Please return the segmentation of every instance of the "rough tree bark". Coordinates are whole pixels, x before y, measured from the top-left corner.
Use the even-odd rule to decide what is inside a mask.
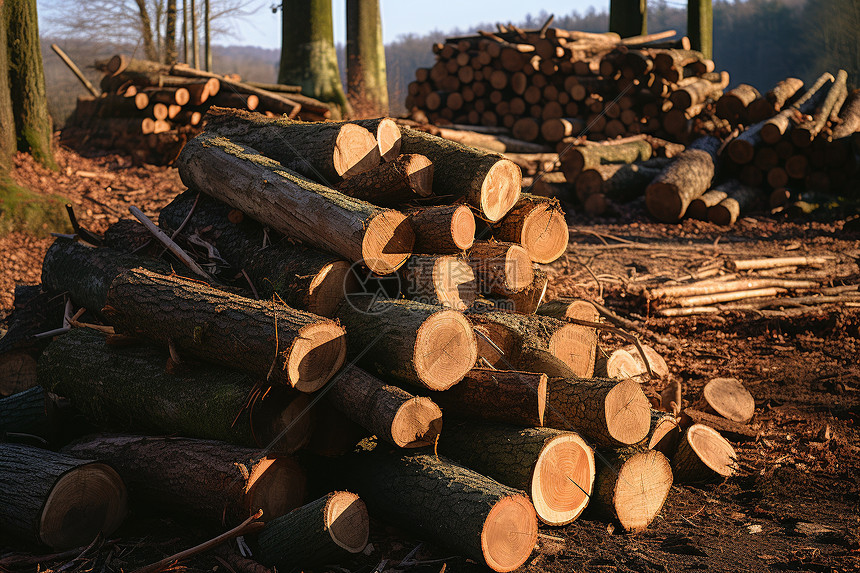
[[[372,116],[387,115],[389,106],[386,68],[379,0],[346,0],[346,17],[347,27],[346,34],[347,82],[348,96],[354,111],[360,116]]]
[[[176,36],[176,25],[177,11],[176,0],[167,0],[165,28],[164,49],[164,56],[163,60],[165,64],[174,64],[177,59]]]
[[[546,406],[546,390],[548,378],[545,374],[480,368],[471,370],[457,385],[447,391],[434,394],[434,399],[444,408],[447,413],[466,418],[502,422],[526,426],[543,426]]]
[[[717,153],[721,143],[718,138],[711,136],[703,136],[698,139],[676,158],[646,189],[646,205],[651,215],[663,222],[676,222],[683,217],[691,201],[707,191],[716,172]]]
[[[622,38],[647,34],[647,15],[646,0],[611,0],[610,4],[609,21],[609,31],[619,34]]]

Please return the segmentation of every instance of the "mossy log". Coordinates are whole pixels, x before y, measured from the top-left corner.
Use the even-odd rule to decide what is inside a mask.
[[[716,173],[717,155],[721,143],[718,138],[711,136],[704,136],[697,139],[668,166],[646,189],[646,205],[651,215],[663,222],[676,222],[683,217],[691,201],[707,191]]]
[[[543,426],[546,408],[546,397],[547,375],[538,373],[477,368],[471,370],[458,384],[448,390],[434,394],[434,399],[443,409],[446,414],[467,418],[507,423],[525,426]]]
[[[512,208],[505,217],[493,225],[492,230],[493,237],[499,241],[517,243],[521,244],[527,251],[532,261],[545,264],[553,262],[566,251],[569,238],[569,232],[565,216],[558,199],[542,197],[529,194],[521,194],[521,198]]]
[[[539,519],[549,525],[564,525],[575,520],[585,508],[591,495],[595,474],[594,452],[578,434],[549,428],[522,428],[504,424],[459,420],[448,422],[438,445],[439,452],[505,485],[528,492]]]
[[[433,166],[429,159],[420,154],[402,154],[391,161],[382,163],[368,171],[349,177],[333,187],[348,196],[382,206],[395,206],[432,195]]]
[[[271,304],[238,296],[188,280],[165,276],[140,269],[125,271],[114,280],[108,293],[103,312],[120,333],[146,338],[162,344],[173,343],[177,351],[197,358],[248,372],[259,378],[286,385],[305,392],[312,392],[321,388],[342,365],[346,354],[345,332],[333,321],[280,304]]]
[[[414,252],[421,253],[454,254],[462,252],[472,247],[474,242],[476,225],[474,216],[470,208],[465,205],[444,205],[428,207],[414,210],[408,213],[409,222],[413,229],[415,237]]]
[[[84,438],[65,447],[63,453],[79,458],[102,460],[116,469],[128,488],[132,504],[152,504],[173,513],[199,518],[219,526],[236,526],[262,508],[264,520],[271,520],[300,506],[305,498],[306,480],[304,472],[295,460],[286,456],[267,455],[258,450],[231,445],[216,441],[174,437],[154,437],[118,434],[100,434]]]
[[[653,148],[647,141],[638,139],[621,143],[614,143],[596,144],[580,146],[569,146],[560,154],[561,168],[568,182],[575,182],[578,175],[585,169],[591,169],[604,164],[631,163],[651,159],[653,152]]]
[[[39,364],[39,380],[46,389],[66,398],[92,422],[100,426],[124,431],[182,435],[197,438],[218,440],[250,447],[263,447],[271,444],[274,452],[292,453],[308,442],[311,419],[303,413],[309,402],[309,397],[278,387],[254,391],[259,380],[239,372],[202,364],[193,364],[173,374],[165,371],[168,354],[148,346],[116,347],[109,344],[104,335],[84,328],[78,328],[55,339],[41,356]]]

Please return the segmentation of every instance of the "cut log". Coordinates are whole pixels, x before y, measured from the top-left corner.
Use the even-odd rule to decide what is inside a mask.
[[[372,295],[355,295],[347,298],[335,314],[350,333],[347,343],[352,356],[362,354],[361,362],[381,376],[393,378],[432,390],[444,390],[459,382],[474,365],[477,358],[477,343],[470,323],[461,313],[409,300],[378,300]],[[373,350],[365,353],[371,341]]]
[[[147,94],[150,102],[153,103],[173,104],[181,106],[188,104],[190,97],[189,91],[183,87],[165,87],[161,88],[144,88],[143,93]]]
[[[483,241],[475,241],[468,253],[468,261],[478,281],[480,292],[487,293],[491,292],[502,294],[519,292],[529,286],[534,281],[534,275],[531,260],[527,250],[517,244],[509,242]]]
[[[251,93],[258,97],[261,105],[266,109],[278,114],[285,114],[291,118],[295,117],[301,109],[301,105],[280,93],[272,92],[262,89],[209,72],[192,68],[184,64],[174,64],[170,70],[171,75],[192,78],[218,79],[221,87],[229,89],[236,92]]]
[[[711,136],[705,136],[699,138],[675,159],[646,189],[646,205],[651,215],[663,222],[676,222],[683,217],[691,201],[707,191],[716,172],[717,153],[721,144],[718,138]]]
[[[432,194],[433,167],[429,159],[421,155],[413,154],[403,154],[391,161],[382,163],[374,168],[340,182],[334,188],[346,195],[382,206],[395,206],[422,197],[426,197]]]
[[[706,411],[714,412],[732,421],[745,424],[751,420],[755,411],[755,400],[747,389],[736,378],[717,378],[708,382],[703,389],[701,399]]]
[[[344,491],[336,491],[276,519],[267,524],[257,537],[256,546],[260,550],[254,554],[265,565],[287,571],[333,563],[350,554],[360,553],[367,545],[370,528],[369,516],[365,503],[355,494]]]
[[[245,94],[222,91],[216,95],[209,98],[209,103],[220,108],[232,108],[240,110],[244,110],[253,111],[257,109],[259,105],[259,99],[256,95],[250,94]]]
[[[600,318],[600,313],[592,302],[586,300],[568,299],[557,299],[543,304],[537,309],[537,314],[554,318],[561,320],[568,318],[593,322],[598,322]]]
[[[803,81],[797,78],[789,77],[776,84],[772,90],[768,92],[765,99],[773,104],[774,111],[779,111],[799,93],[803,86]]]
[[[434,127],[430,130],[432,134],[463,145],[497,153],[542,153],[550,150],[544,145],[520,140],[501,134],[479,133],[469,130],[438,128]],[[483,126],[473,126],[477,128],[488,129]],[[485,101],[480,99],[477,103]]]
[[[254,389],[258,380],[239,372],[206,365],[196,365],[175,375],[165,372],[168,354],[150,347],[113,348],[107,344],[104,335],[84,328],[77,328],[53,341],[40,358],[39,379],[46,389],[70,399],[73,405],[95,424],[133,432],[149,432],[218,440],[250,447],[272,446],[272,451],[292,453],[307,443],[312,421],[302,414],[309,403],[307,396],[278,387],[259,391],[260,399],[255,398]]]
[[[839,116],[840,123],[833,130],[831,139],[835,140],[851,136],[854,133],[860,131],[860,91],[854,90],[847,98],[843,106]]]
[[[474,216],[467,205],[443,205],[413,210],[408,213],[409,221],[415,235],[414,252],[423,253],[453,254],[461,252],[470,248],[474,242],[476,224]]]
[[[729,180],[713,189],[726,193],[726,197],[717,204],[708,209],[708,219],[713,223],[724,226],[729,226],[734,224],[742,212],[751,208],[764,197],[759,188],[746,185],[735,180]]]
[[[836,78],[819,108],[815,110],[812,119],[803,122],[796,126],[791,132],[791,139],[793,144],[798,147],[803,148],[809,147],[812,142],[825,127],[833,109],[836,104],[840,99],[844,100],[847,93],[847,72],[842,68],[837,74]]]
[[[228,293],[188,280],[165,276],[140,269],[125,271],[114,280],[108,293],[103,311],[118,332],[143,337],[162,344],[173,343],[179,352],[231,368],[239,368],[260,378],[290,386],[304,392],[314,392],[323,386],[342,365],[346,354],[345,332],[336,322],[282,305],[268,304]]]
[[[644,194],[644,190],[660,173],[667,163],[659,167],[655,164],[651,166],[652,160],[644,164],[627,164],[599,165],[593,168],[585,169],[578,175],[574,184],[577,196],[582,201],[592,194],[603,193],[615,201],[621,203],[628,202]]]
[[[651,423],[647,443],[648,449],[659,451],[671,459],[677,448],[681,435],[681,428],[677,419],[673,415],[655,410],[651,410]]]
[[[748,119],[747,107],[761,95],[753,86],[746,84],[741,84],[723,95],[716,103],[715,110],[717,117],[728,120],[733,124],[746,123]]]
[[[415,396],[395,386],[386,384],[368,373],[354,366],[347,366],[332,382],[326,394],[328,401],[339,411],[374,435],[398,447],[415,448],[434,444],[442,426],[442,413],[438,406],[428,398]],[[454,388],[460,388],[462,381]]]
[[[550,378],[547,388],[547,426],[579,432],[598,446],[616,447],[638,443],[648,435],[650,423],[650,403],[638,383],[632,380],[625,380],[570,378]]]
[[[543,121],[540,127],[540,132],[543,139],[551,143],[555,143],[567,137],[576,137],[580,136],[585,132],[587,125],[584,120],[576,118],[554,118]]]
[[[491,369],[477,368],[470,371],[459,383],[449,390],[434,394],[434,400],[440,404],[447,415],[507,423],[525,426],[543,426],[546,402],[546,392],[547,376],[543,374]]]
[[[443,457],[430,454],[407,455],[398,457],[371,454],[358,456],[348,472],[356,490],[367,503],[371,512],[398,525],[413,529],[423,538],[455,550],[497,572],[513,571],[523,564],[531,553],[537,540],[538,526],[534,508],[525,495]]]
[[[256,450],[215,441],[172,437],[151,437],[117,434],[103,434],[87,437],[64,448],[62,452],[78,458],[103,460],[117,470],[127,486],[133,504],[152,504],[168,511],[198,518],[222,526],[236,526],[262,508],[264,520],[270,520],[301,506],[306,490],[306,476],[297,462],[288,456],[268,456]]]
[[[804,114],[812,112],[825,96],[827,92],[823,89],[826,84],[833,82],[835,78],[828,72],[824,72],[805,93],[789,107],[784,109],[766,122],[761,129],[761,137],[764,142],[773,145],[779,142],[782,137],[790,127],[792,120],[798,120]]]
[[[3,492],[3,502],[0,506],[0,530],[11,536],[44,544],[56,549],[70,549],[88,544],[100,534],[108,536],[120,526],[127,513],[127,493],[121,478],[111,467],[101,462],[77,459],[50,451],[13,444],[0,444],[0,488]]]
[[[634,448],[624,450],[600,452],[593,498],[595,509],[619,522],[627,532],[643,532],[661,510],[667,498],[673,482],[672,468],[666,456],[655,450],[638,451]]]
[[[354,451],[358,443],[371,436],[364,428],[351,420],[336,409],[327,401],[320,401],[313,404],[310,411],[314,424],[314,430],[307,445],[302,450],[314,456],[324,458],[337,458],[348,454]]]
[[[722,435],[727,437],[735,441],[755,441],[759,439],[761,432],[748,425],[732,421],[716,414],[711,413],[688,407],[683,410],[680,421],[682,426],[688,427],[694,424],[702,424],[710,427],[718,431]]]
[[[222,200],[288,236],[301,240],[309,245],[338,254],[353,262],[362,261],[378,274],[390,274],[403,264],[411,253],[414,236],[405,216],[397,211],[380,209],[307,180],[284,169],[277,163],[228,140],[204,134],[186,144],[177,162],[183,182],[190,188],[203,191]]]
[[[561,169],[564,173],[567,181],[573,183],[581,172],[586,169],[592,169],[600,165],[618,163],[632,163],[650,159],[653,152],[651,145],[646,140],[636,139],[624,142],[595,145],[577,146],[569,147],[560,154]]]
[[[360,126],[366,129],[375,136],[382,161],[387,162],[392,161],[398,157],[401,153],[402,141],[400,128],[394,120],[390,118],[377,118],[373,119],[351,120],[350,123]]]
[[[56,404],[41,386],[34,387],[0,399],[0,441],[6,434],[29,434],[47,438],[52,435],[56,408]]]
[[[473,304],[477,297],[478,287],[472,267],[461,257],[449,255],[413,255],[401,269],[403,280],[402,290],[408,298],[426,304],[437,305],[458,310],[465,310]]]
[[[493,225],[492,232],[495,239],[505,242],[520,243],[526,250],[531,260],[538,263],[548,264],[556,260],[566,251],[569,238],[569,232],[564,213],[558,200],[529,194],[522,194],[520,199],[502,220]]]
[[[514,293],[505,293],[504,295],[492,294],[488,295],[488,298],[493,301],[496,309],[523,314],[535,314],[537,309],[541,304],[545,296],[549,281],[549,277],[547,273],[539,269],[534,269],[534,278],[531,284],[521,291]]]
[[[591,495],[595,474],[594,452],[577,433],[545,428],[522,428],[503,424],[468,421],[449,422],[437,448],[442,454],[506,485],[527,492],[535,508],[538,518],[546,524],[556,526],[568,524],[575,520],[585,508]]]
[[[710,208],[715,206],[728,197],[727,193],[720,189],[715,188],[706,192],[699,197],[691,201],[686,213],[688,217],[699,220],[707,221]]]
[[[688,428],[682,437],[672,463],[672,469],[677,483],[685,483],[708,482],[727,478],[735,473],[737,465],[735,451],[731,444],[714,429],[701,424],[694,424]]]
[[[486,152],[415,130],[407,128],[402,131],[402,152],[420,154],[429,158],[433,164],[433,191],[436,196],[457,198],[464,197],[469,204],[479,209],[483,216],[490,221],[498,221],[512,208],[519,198],[522,176],[519,166],[498,154]]]
[[[618,379],[648,377],[648,370],[636,345],[628,345],[613,352],[607,360],[607,377]],[[641,347],[645,354],[652,372],[662,379],[668,378],[669,370],[663,357],[649,346],[642,343]]]
[[[670,94],[669,100],[673,105],[673,109],[685,110],[692,107],[705,103],[708,99],[717,95],[727,86],[729,82],[728,73],[724,72],[720,82],[716,83],[704,78],[697,78],[690,82],[685,84]]]

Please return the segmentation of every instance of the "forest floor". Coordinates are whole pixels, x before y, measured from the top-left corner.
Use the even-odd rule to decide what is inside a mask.
[[[735,376],[750,389],[758,406],[752,424],[759,438],[733,443],[739,454],[739,474],[723,483],[701,486],[673,485],[664,509],[645,533],[631,535],[589,513],[563,528],[542,528],[538,548],[521,570],[531,573],[581,571],[860,571],[860,321],[860,307],[824,306],[779,314],[726,313],[687,318],[654,318],[636,291],[638,285],[655,277],[677,278],[716,261],[770,256],[827,255],[837,262],[835,274],[856,283],[860,273],[860,221],[855,213],[826,220],[776,218],[766,214],[745,217],[731,230],[692,220],[678,225],[657,224],[646,215],[643,204],[633,203],[614,219],[571,218],[571,243],[567,256],[549,267],[552,278],[548,296],[585,296],[602,299],[606,307],[638,324],[641,338],[664,355],[675,378],[683,383],[685,403],[695,402],[704,383],[714,377]],[[21,155],[13,176],[17,182],[41,193],[58,193],[70,199],[83,226],[100,233],[136,205],[152,216],[184,189],[174,168],[133,165],[129,159],[114,155],[83,157],[66,149],[58,151],[59,173],[48,172]],[[217,534],[195,523],[138,510],[112,538],[75,559],[76,555],[13,568],[2,558],[11,550],[39,552],[37,548],[0,547],[0,570],[87,572],[131,571]],[[41,260],[52,239],[44,234],[11,233],[0,238],[0,320],[10,311],[15,283],[39,283]],[[373,520],[370,551],[328,571],[360,573],[406,570],[397,564],[420,543],[418,539]],[[422,544],[408,570],[418,572],[482,570],[442,549]],[[242,572],[241,565],[213,552],[172,570]],[[609,349],[622,343],[608,334],[602,341]]]

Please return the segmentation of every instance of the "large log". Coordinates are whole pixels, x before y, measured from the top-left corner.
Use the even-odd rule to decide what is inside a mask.
[[[349,196],[381,206],[397,206],[432,194],[433,165],[426,156],[415,154],[403,154],[388,162],[384,162],[369,170],[346,179],[335,185],[335,189]]]
[[[270,522],[257,536],[256,545],[259,550],[255,555],[264,564],[285,571],[297,570],[337,562],[345,556],[361,552],[367,545],[370,528],[368,512],[364,502],[355,494],[344,491],[330,492],[321,498],[297,509]]]
[[[439,403],[447,414],[467,418],[509,423],[525,426],[543,426],[546,407],[546,387],[548,378],[545,374],[480,368],[471,370],[458,384],[448,390],[434,394],[434,400]]]
[[[7,434],[27,434],[45,437],[50,437],[53,431],[56,404],[41,386],[36,386],[0,399],[0,442]]]
[[[186,144],[177,162],[183,182],[190,188],[203,191],[222,200],[288,236],[301,240],[309,245],[338,254],[353,262],[362,261],[378,274],[391,274],[411,255],[414,236],[405,216],[397,211],[383,210],[312,182],[285,169],[273,160],[263,157],[253,150],[223,138],[204,133]]]
[[[534,281],[534,274],[530,257],[528,251],[523,247],[515,243],[490,241],[475,241],[468,253],[468,261],[478,281],[480,292],[485,293],[493,292],[502,295],[519,292],[529,286]]]
[[[56,549],[68,549],[88,544],[100,534],[109,535],[119,527],[126,515],[127,494],[122,479],[109,465],[96,461],[77,459],[50,451],[13,444],[0,444],[0,488],[3,492],[3,502],[0,506],[0,530],[11,536],[44,544]]]
[[[501,424],[460,420],[446,423],[446,431],[441,437],[438,448],[441,453],[467,466],[504,484],[528,493],[540,520],[549,525],[564,525],[575,520],[585,508],[591,495],[595,473],[594,452],[577,433],[545,428],[523,428]]]
[[[231,445],[216,441],[176,437],[153,437],[118,434],[101,434],[84,438],[65,447],[62,452],[78,458],[102,460],[115,468],[128,487],[132,504],[151,504],[171,512],[196,517],[221,526],[236,526],[262,508],[264,520],[271,520],[300,506],[305,496],[306,478],[302,469],[295,460],[286,456],[267,455],[258,450]]]
[[[652,146],[646,141],[641,139],[635,139],[616,143],[608,142],[604,144],[599,144],[579,146],[569,146],[560,154],[561,168],[568,182],[574,182],[579,174],[586,169],[592,169],[600,165],[618,163],[632,163],[650,159],[653,152]]]
[[[651,215],[663,222],[676,222],[683,217],[691,201],[707,191],[716,172],[717,154],[721,144],[720,140],[712,136],[703,136],[696,140],[669,165],[646,189],[646,205]]]
[[[246,371],[262,379],[284,384],[305,392],[313,392],[322,387],[342,365],[346,354],[345,332],[333,321],[283,305],[248,299],[188,280],[165,276],[139,269],[122,272],[113,282],[106,298],[104,312],[118,332],[146,338],[164,344],[173,344],[178,351],[203,360]]]
[[[74,406],[96,425],[132,432],[149,432],[218,440],[250,447],[272,446],[272,451],[292,453],[307,443],[312,421],[303,413],[309,402],[308,396],[276,387],[254,393],[258,380],[240,372],[199,364],[174,374],[165,371],[168,354],[147,346],[116,348],[107,343],[104,335],[82,328],[77,328],[53,341],[42,355],[39,364],[39,379],[46,389],[70,399]]]
[[[477,358],[477,343],[471,325],[460,312],[408,300],[376,300],[375,295],[353,295],[341,304],[335,315],[350,333],[347,342],[351,356],[361,356],[360,362],[383,377],[389,376],[429,390],[444,390],[459,382],[474,365]]]
[[[564,212],[558,200],[523,193],[520,199],[503,219],[493,225],[492,232],[495,239],[505,242],[520,243],[526,250],[532,261],[545,264],[553,262],[566,251],[569,238],[569,232]]]
[[[415,130],[407,128],[402,131],[402,152],[420,154],[429,158],[434,165],[433,182],[433,191],[436,196],[456,198],[463,197],[471,205],[479,209],[483,216],[490,221],[496,221],[502,218],[513,206],[519,198],[522,179],[520,168],[514,163],[498,154],[483,151]]]
[[[354,366],[349,366],[340,372],[326,391],[326,397],[331,404],[350,419],[378,437],[398,447],[413,448],[432,445],[441,431],[442,423],[442,412],[433,401],[425,397],[417,397],[395,386],[386,384],[368,373]]]
[[[547,387],[547,403],[546,426],[579,432],[598,446],[618,447],[638,443],[648,435],[650,420],[650,403],[637,382],[630,380],[567,378],[550,378]]]
[[[380,155],[382,161],[387,162],[392,161],[401,154],[402,140],[400,128],[394,120],[390,118],[376,118],[372,119],[351,120],[349,123],[357,125],[366,129],[375,136]]]
[[[348,474],[356,490],[368,504],[371,513],[413,530],[422,538],[450,548],[499,572],[513,571],[523,564],[531,553],[537,539],[538,527],[534,508],[525,495],[443,457],[429,453],[397,456],[374,454],[356,456]]]
[[[597,476],[592,500],[596,510],[618,521],[627,532],[639,532],[644,531],[661,510],[667,498],[673,482],[673,474],[667,457],[657,450],[640,451],[637,447],[619,450],[598,452]]]
[[[531,284],[523,290],[515,293],[507,292],[501,295],[491,293],[486,297],[494,302],[497,309],[524,314],[534,314],[542,302],[547,290],[549,279],[548,273],[542,270],[536,268],[534,271],[534,278]]]
[[[463,258],[451,255],[413,255],[400,270],[404,282],[400,290],[409,298],[426,304],[437,305],[458,310],[465,310],[475,302],[478,292],[478,287],[473,269]]]
[[[803,81],[797,78],[790,77],[777,83],[766,95],[755,100],[748,107],[749,118],[751,122],[759,122],[768,119],[783,109],[783,108],[803,87]]]
[[[686,431],[682,437],[672,461],[672,468],[677,482],[682,483],[707,482],[724,479],[733,475],[737,468],[736,453],[732,445],[715,430],[711,427],[700,424],[693,424]]]

